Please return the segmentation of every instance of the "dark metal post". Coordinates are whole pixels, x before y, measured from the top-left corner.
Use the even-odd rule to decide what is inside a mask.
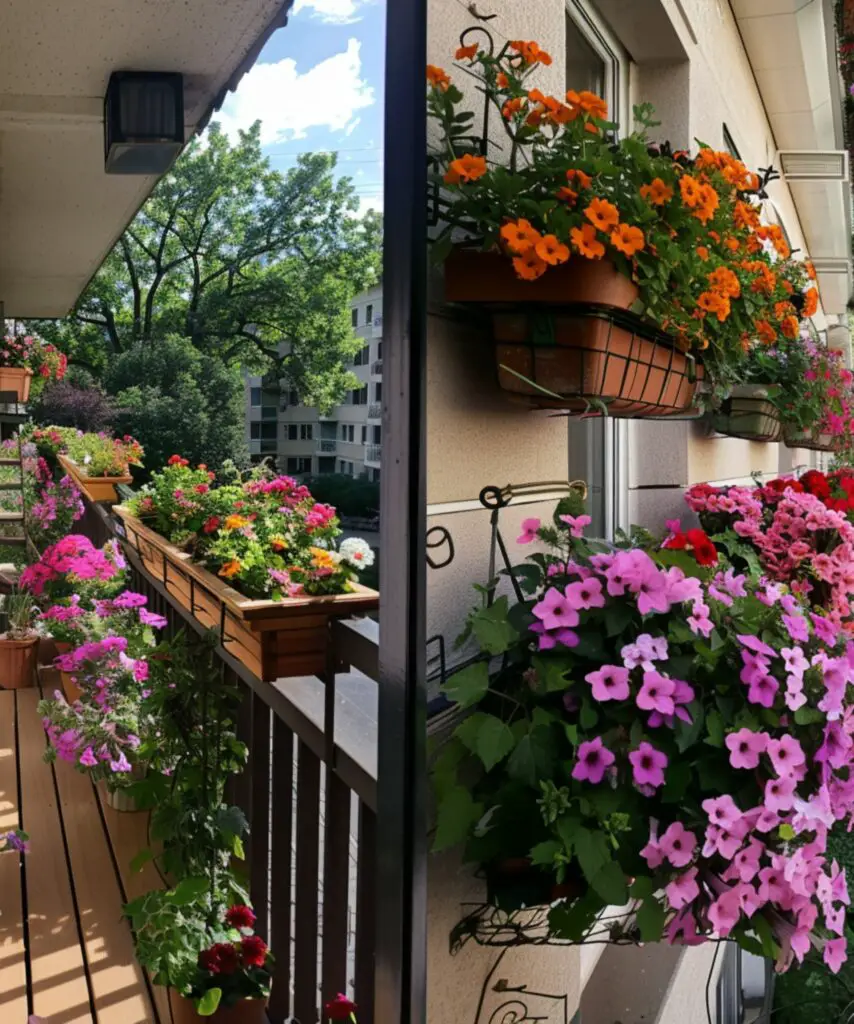
[[[387,0],[385,127],[385,188],[383,453],[380,543],[383,569],[380,609],[378,770],[376,996],[373,1021],[385,1024],[426,1024],[426,639],[425,614],[426,566],[425,398],[426,338],[426,132],[425,81],[427,0]]]

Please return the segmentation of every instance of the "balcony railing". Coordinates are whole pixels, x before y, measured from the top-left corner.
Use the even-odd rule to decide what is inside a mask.
[[[382,405],[380,402],[370,403],[368,411],[368,419],[380,419],[382,415]]]
[[[284,1024],[286,1020],[317,1021],[321,1016],[321,1005],[352,984],[361,1020],[374,1020],[376,822],[378,626],[370,620],[331,623],[328,665],[348,664],[359,670],[263,683],[232,655],[233,641],[223,623],[217,653],[224,681],[238,687],[243,697],[237,732],[251,753],[245,772],[235,777],[230,799],[244,810],[252,831],[245,855],[251,898],[258,917],[256,930],[277,952],[268,1017],[270,1024]],[[146,595],[149,609],[168,618],[167,635],[181,629],[205,632],[204,627],[172,598],[162,584],[145,570],[135,550],[125,541],[122,525],[103,506],[88,504],[78,528],[99,546],[115,535],[122,540],[131,573],[130,588]]]
[[[379,375],[382,373],[383,363],[383,359],[377,359],[372,363],[371,367],[371,371],[372,375]]]
[[[379,463],[381,460],[381,455],[382,445],[369,445],[366,447],[365,460],[367,462]]]
[[[337,439],[324,439],[322,438],[317,440],[317,452],[325,454],[335,454],[337,451]]]

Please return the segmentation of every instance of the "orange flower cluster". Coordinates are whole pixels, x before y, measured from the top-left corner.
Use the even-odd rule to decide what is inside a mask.
[[[528,65],[539,63],[547,66],[552,64],[552,58],[550,54],[540,48],[536,42],[512,41],[509,44],[510,48],[521,56],[523,62]]]
[[[651,183],[641,186],[640,191],[641,195],[654,205],[659,206],[665,205],[673,198],[674,192],[672,187],[668,185],[660,178],[655,178]]]
[[[732,187],[742,192],[756,191],[759,187],[760,180],[758,175],[749,171],[742,161],[723,151],[715,151],[708,147],[701,147],[694,161],[696,168],[717,170]]]
[[[570,249],[553,234],[541,235],[524,217],[515,222],[509,222],[501,228],[500,235],[507,249],[514,254],[513,264],[519,277],[528,280],[533,280],[541,276],[550,265],[554,266],[567,261],[570,255]]]
[[[426,70],[426,75],[428,83],[434,88],[438,89],[443,92],[447,90],[451,83],[449,75],[442,69],[436,66],[428,64]]]
[[[473,181],[483,176],[488,170],[485,158],[471,154],[465,154],[451,162],[444,178],[446,184],[458,184]]]
[[[713,218],[720,202],[718,194],[714,188],[708,183],[699,181],[691,175],[685,174],[679,180],[682,203],[692,211],[694,216],[704,224]]]
[[[455,53],[455,59],[458,60],[465,60],[463,59],[473,60],[480,50],[476,43],[466,46],[460,46]]]

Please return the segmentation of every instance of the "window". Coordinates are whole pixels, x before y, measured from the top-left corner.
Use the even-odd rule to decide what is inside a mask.
[[[306,473],[310,473],[312,468],[310,457],[289,457],[286,461],[287,472],[293,474]]]
[[[299,404],[299,399],[298,392],[292,389],[288,393],[288,404],[294,406]]]
[[[354,307],[351,311],[351,324],[354,328],[358,326],[358,309]]]
[[[306,441],[311,441],[313,438],[313,424],[300,424],[300,439]]]
[[[348,441],[353,444],[355,440],[355,426],[351,424],[348,427]]]
[[[366,307],[365,318],[365,324],[369,326],[372,325],[373,319],[373,305],[369,303]]]
[[[262,439],[275,441],[277,437],[277,424],[269,422],[254,422],[250,424],[250,438],[254,440]]]
[[[722,129],[723,143],[723,147],[729,154],[737,159],[740,159],[740,154],[735,142],[726,124],[723,124]]]
[[[288,424],[286,430],[287,428],[287,436],[288,440],[294,440],[294,441],[298,439],[298,424]]]
[[[382,355],[383,345],[382,341],[379,341],[377,347],[377,357],[378,359],[382,359]]]
[[[375,402],[381,402],[382,398],[382,384],[383,383],[379,382],[374,385],[375,391]]]
[[[258,421],[250,423],[250,439],[255,440],[260,439],[260,429],[261,425]]]
[[[366,385],[358,390],[354,390],[350,392],[351,400],[349,404],[358,405],[366,405],[368,402],[368,386]]]
[[[364,424],[361,428],[361,444],[364,445],[367,443],[367,430],[369,429]]]
[[[253,407],[259,407],[261,404],[261,397],[262,389],[259,387],[252,387],[250,390],[250,405]]]
[[[381,426],[372,426],[372,443],[375,445],[381,445]]]

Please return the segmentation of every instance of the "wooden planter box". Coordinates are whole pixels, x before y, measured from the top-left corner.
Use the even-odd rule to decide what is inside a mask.
[[[18,402],[26,403],[29,397],[33,371],[26,368],[1,367],[0,372],[0,393],[5,392],[14,393]]]
[[[331,619],[362,615],[379,607],[379,593],[358,584],[355,591],[347,594],[285,598],[280,601],[250,599],[228,586],[224,581],[192,561],[190,555],[180,550],[152,530],[121,505],[112,509],[123,521],[128,542],[137,552],[147,572],[164,586],[167,591],[200,625],[218,630],[226,651],[243,664],[252,674],[267,682],[285,677],[324,674],[329,640],[328,625]],[[336,668],[343,671],[348,666],[340,664]]]
[[[86,496],[91,503],[106,502],[115,503],[118,499],[115,485],[124,484],[132,483],[132,476],[128,475],[108,477],[92,477],[84,474],[79,466],[66,456],[59,454],[58,460],[65,471],[74,481],[77,486]]]

